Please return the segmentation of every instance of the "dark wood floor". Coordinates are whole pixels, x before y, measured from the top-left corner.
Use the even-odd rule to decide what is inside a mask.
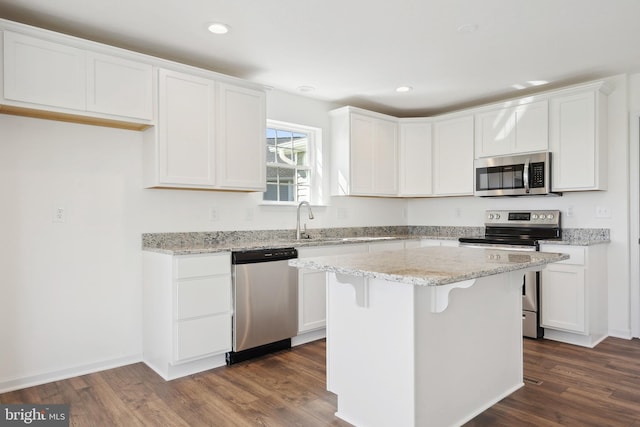
[[[72,426],[339,426],[350,426],[335,417],[336,397],[325,390],[325,341],[319,341],[255,360],[216,369],[167,383],[141,363],[3,394],[0,394],[0,403],[70,403]],[[468,423],[465,427],[488,426],[640,426],[640,340],[625,340],[609,338],[592,350],[544,340],[525,340],[525,386]]]

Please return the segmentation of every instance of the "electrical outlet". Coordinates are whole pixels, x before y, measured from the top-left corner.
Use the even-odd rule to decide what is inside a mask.
[[[217,208],[213,207],[212,207],[210,208],[209,209],[209,220],[212,222],[218,221],[219,219],[219,213]]]
[[[55,207],[54,210],[53,218],[53,222],[60,223],[64,223],[66,220],[66,215],[65,208],[63,207]]]
[[[461,216],[461,209],[460,207],[456,207],[454,213],[456,218],[460,218]]]
[[[570,206],[567,208],[566,215],[568,217],[573,217],[574,215],[574,206]]]
[[[254,209],[252,208],[247,208],[246,211],[246,221],[253,221],[254,219]]]
[[[601,206],[596,206],[596,210],[595,214],[596,218],[611,218],[611,212],[609,207]]]

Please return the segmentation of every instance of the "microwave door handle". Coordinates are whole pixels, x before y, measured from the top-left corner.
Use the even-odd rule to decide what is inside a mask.
[[[523,178],[525,190],[525,194],[530,192],[529,179],[529,167],[530,159],[526,159],[524,165]]]

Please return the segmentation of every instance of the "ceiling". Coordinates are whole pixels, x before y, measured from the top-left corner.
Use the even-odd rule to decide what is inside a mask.
[[[0,17],[209,69],[287,91],[346,105],[353,105],[403,117],[429,115],[621,73],[640,72],[640,0],[632,0],[337,0],[0,0]],[[224,22],[232,30],[224,36],[209,34],[207,27],[210,22]],[[401,85],[411,86],[413,91],[398,94],[394,89]],[[301,92],[299,87],[313,87],[313,91]]]

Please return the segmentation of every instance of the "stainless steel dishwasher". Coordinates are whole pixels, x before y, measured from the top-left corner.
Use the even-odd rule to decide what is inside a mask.
[[[232,252],[233,296],[234,305],[233,324],[233,340],[232,351],[226,354],[226,363],[231,364],[272,352],[291,347],[291,337],[297,336],[298,324],[298,294],[297,269],[288,265],[288,259],[297,258],[297,250],[293,248],[256,250]]]

